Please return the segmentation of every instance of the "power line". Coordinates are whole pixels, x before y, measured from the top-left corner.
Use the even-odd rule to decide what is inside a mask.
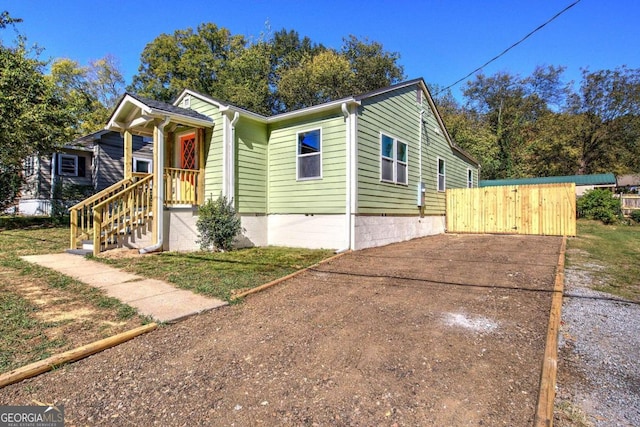
[[[582,0],[576,0],[571,4],[566,7],[548,20],[536,28],[521,39],[515,43],[510,46],[499,54],[488,61],[465,76],[458,80],[452,84],[438,91],[436,94],[437,95],[455,86],[472,75],[481,70],[488,65],[498,59],[509,51],[520,44],[531,36],[538,31],[567,11],[580,2]]]

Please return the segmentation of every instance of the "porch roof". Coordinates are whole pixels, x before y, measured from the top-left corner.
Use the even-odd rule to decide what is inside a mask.
[[[127,130],[137,134],[148,135],[152,134],[154,124],[168,117],[174,126],[180,125],[184,126],[201,127],[213,127],[214,123],[212,119],[193,110],[183,108],[159,101],[149,99],[130,93],[125,93],[118,103],[107,124],[105,129],[117,131],[121,132]]]

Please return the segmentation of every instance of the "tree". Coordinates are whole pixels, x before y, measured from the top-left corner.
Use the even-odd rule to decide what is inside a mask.
[[[571,96],[569,110],[573,114],[581,118],[576,129],[576,140],[579,153],[579,166],[577,172],[582,174],[613,171],[620,173],[637,172],[638,164],[640,130],[640,69],[631,69],[623,66],[613,70],[604,70],[593,72],[584,69],[580,90]]]
[[[242,36],[234,36],[226,29],[209,23],[199,25],[195,33],[191,28],[176,31],[173,35],[162,34],[147,45],[142,53],[141,64],[130,88],[141,95],[170,102],[182,89],[189,88],[266,115],[281,113],[348,95],[361,93],[387,86],[404,78],[402,67],[397,64],[399,54],[385,51],[380,43],[357,40],[353,35],[345,40],[342,50],[329,49],[314,43],[307,37],[301,38],[297,32],[284,29],[272,34],[261,35],[259,39],[251,42]]]
[[[484,173],[486,178],[510,178],[528,175],[530,148],[537,135],[537,127],[539,119],[551,111],[551,106],[562,103],[567,89],[560,80],[564,68],[551,66],[544,68],[538,67],[530,77],[524,78],[504,72],[489,77],[479,73],[474,81],[467,82],[467,87],[464,91],[464,96],[468,99],[466,108],[486,122],[486,124],[495,138],[496,151],[495,167],[491,174]]]
[[[382,44],[374,41],[370,42],[368,39],[360,40],[353,35],[349,35],[348,37],[344,38],[341,53],[348,61],[355,76],[358,76],[354,80],[350,89],[352,94],[357,94],[364,93],[368,91],[389,86],[405,79],[404,70],[402,66],[397,64],[400,58],[399,52],[389,52],[385,51]]]
[[[173,35],[162,34],[145,46],[141,56],[141,64],[138,70],[138,74],[133,77],[131,89],[144,96],[168,102],[178,95],[181,90],[188,88],[216,97],[220,96],[223,87],[220,76],[229,61],[244,50],[246,42],[243,36],[233,36],[226,28],[218,28],[214,23],[205,23],[199,25],[195,31],[191,28],[175,31]]]
[[[124,78],[114,57],[108,55],[103,58],[92,61],[85,67],[79,65],[76,61],[66,58],[61,58],[54,61],[51,66],[51,78],[53,82],[59,89],[67,101],[70,112],[73,117],[73,122],[68,130],[71,139],[102,129],[108,119],[112,109],[121,95],[125,87]]]
[[[60,142],[65,140],[65,130],[69,125],[71,118],[66,109],[66,103],[58,90],[44,74],[45,62],[29,56],[30,52],[25,47],[25,39],[20,39],[15,47],[5,46],[0,41],[0,118],[0,185],[3,189],[0,199],[0,210],[12,202],[22,181],[15,178],[21,173],[23,160],[32,155],[50,153]],[[7,12],[0,14],[0,28],[4,28],[9,24],[20,21],[9,17]]]
[[[351,69],[348,60],[329,49],[321,53],[306,59],[297,67],[289,69],[282,73],[279,85],[279,93],[284,106],[289,110],[293,110],[322,103],[349,95],[353,86],[353,82],[356,77]]]

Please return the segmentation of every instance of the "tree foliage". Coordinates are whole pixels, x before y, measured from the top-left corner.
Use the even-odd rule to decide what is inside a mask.
[[[617,174],[637,172],[640,150],[640,70],[623,67],[593,72],[583,70],[582,79],[577,90],[562,81],[564,67],[537,67],[530,76],[524,77],[503,72],[490,76],[479,74],[467,84],[464,93],[465,105],[460,105],[445,94],[437,99],[451,135],[458,144],[476,157],[482,164],[482,178],[487,179],[582,174],[612,172]]]
[[[12,202],[22,181],[22,162],[29,156],[39,153],[50,153],[63,138],[71,119],[63,96],[44,74],[46,63],[37,58],[37,53],[25,48],[25,38],[19,38],[15,46],[8,46],[0,43],[0,118],[0,186],[2,190],[0,197],[0,210]],[[0,16],[0,29],[19,22],[19,19],[13,18],[5,11]]]
[[[74,118],[67,131],[71,139],[102,129],[107,121],[112,109],[121,95],[125,87],[125,82],[116,59],[108,54],[103,58],[89,62],[89,66],[82,66],[76,61],[66,58],[59,58],[52,63],[50,77],[62,94],[68,104],[68,112]]]
[[[141,56],[141,64],[130,88],[142,95],[169,102],[185,88],[195,90],[262,114],[270,115],[317,104],[325,101],[380,88],[395,83],[404,78],[403,69],[398,63],[399,53],[386,52],[380,43],[360,40],[353,36],[346,37],[341,50],[330,49],[314,43],[307,37],[301,38],[298,32],[283,30],[261,36],[253,42],[243,36],[233,35],[227,30],[209,22],[198,26],[196,30],[190,28],[160,35],[146,46]]]

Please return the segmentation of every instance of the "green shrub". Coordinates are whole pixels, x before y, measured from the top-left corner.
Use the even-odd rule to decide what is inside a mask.
[[[630,217],[634,222],[639,223],[640,223],[640,210],[633,210],[630,215]]]
[[[582,196],[577,199],[577,206],[578,216],[583,218],[590,219],[599,220],[606,224],[611,224],[616,222],[622,218],[621,203],[619,199],[615,197],[611,191],[604,189],[595,189],[588,191]]]
[[[232,249],[233,240],[242,232],[241,221],[235,211],[232,201],[227,199],[226,196],[220,196],[215,202],[210,198],[204,205],[199,208],[199,217],[196,223],[200,236],[198,242],[202,250],[218,250],[227,251]]]

